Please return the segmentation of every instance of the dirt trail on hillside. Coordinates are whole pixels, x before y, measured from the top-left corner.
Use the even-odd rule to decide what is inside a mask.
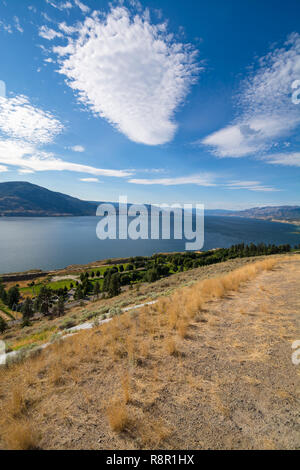
[[[59,350],[61,359],[53,365],[50,356],[42,361],[38,358],[24,363],[25,390],[21,377],[13,372],[0,378],[7,383],[0,394],[5,400],[8,388],[19,380],[25,394],[26,411],[32,425],[40,434],[38,447],[45,449],[137,449],[141,448],[162,449],[300,449],[299,379],[300,367],[292,363],[292,343],[300,338],[300,256],[282,257],[272,271],[264,271],[251,281],[244,283],[240,289],[205,305],[192,321],[184,339],[177,338],[176,353],[172,355],[155,348],[155,340],[165,342],[163,330],[155,335],[148,352],[146,338],[143,344],[142,359],[131,363],[119,353],[119,343],[113,340],[99,353],[97,340],[102,336],[101,329],[77,335],[75,344],[64,342]],[[130,420],[121,432],[114,432],[109,425],[107,407],[116,393],[128,393],[127,412]],[[119,338],[118,328],[126,326],[124,315],[116,323],[107,325],[112,338]],[[137,312],[132,321],[139,321]],[[135,346],[128,342],[128,351]],[[130,376],[127,381],[126,367]]]
[[[170,380],[174,379],[166,388],[155,404],[157,414],[166,415],[176,429],[176,444],[178,448],[251,449],[293,449],[300,448],[300,373],[300,366],[295,366],[292,362],[292,343],[300,338],[300,259],[282,262],[273,271],[264,273],[235,293],[222,300],[212,302],[202,316],[202,322],[192,324],[189,340],[185,341],[182,351],[185,356],[182,361],[183,375],[188,378],[187,383],[175,381],[179,371],[176,365],[170,366]]]

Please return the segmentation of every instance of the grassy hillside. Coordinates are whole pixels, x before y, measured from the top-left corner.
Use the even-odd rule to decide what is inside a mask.
[[[293,448],[297,446],[294,367],[291,361],[291,345],[296,333],[296,305],[298,301],[300,262],[299,256],[282,255],[278,260],[272,258],[250,263],[245,260],[237,260],[177,274],[173,277],[187,276],[184,286],[159,299],[156,304],[115,317],[108,323],[54,344],[39,355],[0,371],[1,420],[0,427],[0,448],[123,449],[149,448],[153,449],[250,448]],[[201,269],[217,269],[214,277],[198,279]],[[227,273],[225,266],[241,261],[245,265]],[[153,283],[150,287],[159,289],[162,283],[170,282],[170,278]],[[164,284],[165,292],[172,286]]]

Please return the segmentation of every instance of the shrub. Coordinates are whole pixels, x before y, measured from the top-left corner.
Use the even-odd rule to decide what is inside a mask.
[[[115,398],[109,404],[106,411],[107,416],[109,424],[111,428],[114,432],[122,432],[125,428],[128,423],[128,415],[125,401]]]

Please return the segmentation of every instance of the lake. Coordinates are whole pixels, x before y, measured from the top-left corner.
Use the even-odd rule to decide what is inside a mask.
[[[99,218],[95,217],[70,217],[28,218],[17,217],[19,218],[0,218],[0,273],[18,272],[33,269],[51,270],[65,267],[72,264],[85,264],[93,261],[111,258],[136,256],[140,255],[149,256],[158,252],[173,252],[185,250],[185,240],[179,240],[99,240],[96,235],[96,228]],[[205,237],[204,250],[221,247],[228,247],[234,244],[245,242],[280,244],[288,243],[292,245],[300,244],[300,228],[289,224],[284,224],[258,220],[232,217],[205,216]]]

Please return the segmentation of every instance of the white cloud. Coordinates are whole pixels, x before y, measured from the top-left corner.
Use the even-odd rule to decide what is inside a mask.
[[[31,174],[35,173],[34,170],[28,169],[19,169],[18,172],[20,174]]]
[[[16,28],[18,32],[23,33],[24,31],[25,30],[21,27],[19,18],[16,16],[14,16],[14,20],[15,28]]]
[[[48,40],[52,40],[56,38],[62,38],[63,36],[63,34],[45,25],[42,25],[39,30],[39,36],[43,38]]]
[[[99,182],[99,179],[97,178],[81,178],[80,181],[85,182],[91,183],[95,182]]]
[[[132,141],[152,145],[162,144],[172,140],[177,128],[174,118],[175,111],[185,98],[198,70],[195,61],[195,54],[190,45],[178,44],[172,35],[168,34],[166,24],[151,24],[146,15],[141,12],[133,17],[125,7],[112,8],[106,16],[98,16],[95,12],[80,25],[78,36],[74,39],[70,38],[67,46],[57,46],[52,49],[59,57],[59,72],[67,77],[67,82],[71,88],[77,92],[79,100],[87,106],[97,115],[104,118]]]
[[[9,171],[8,170],[7,166],[1,165],[0,166],[0,173],[5,172]]]
[[[59,23],[59,25],[58,25],[60,30],[69,35],[73,34],[77,32],[78,32],[78,26],[70,26],[65,23],[67,22],[61,22],[63,23]]]
[[[90,10],[90,9],[87,5],[83,4],[80,0],[74,0],[75,5],[79,7],[82,12],[83,13],[85,14],[89,12]]]
[[[257,181],[232,181],[226,184],[225,183],[225,187],[232,190],[241,190],[241,189],[253,191],[271,192],[278,191],[278,190],[272,187],[262,185],[261,182]]]
[[[73,4],[69,1],[63,2],[59,2],[52,0],[46,0],[46,4],[47,3],[53,7],[62,11],[62,10],[66,10],[71,9],[73,8]]]
[[[214,187],[216,186],[232,190],[240,190],[259,191],[266,192],[277,191],[276,189],[262,184],[258,181],[233,181],[227,182],[222,180],[217,174],[209,173],[204,173],[181,177],[163,178],[151,179],[139,179],[133,178],[129,180],[129,183],[143,185],[161,185],[165,186],[188,185],[196,185],[206,187]]]
[[[55,136],[63,130],[63,125],[50,113],[35,107],[30,103],[28,98],[22,95],[19,95],[13,98],[8,98],[0,97],[0,131],[8,136],[12,138],[23,139],[31,142],[44,144],[52,141]]]
[[[43,150],[42,146],[53,142],[54,138],[64,129],[63,125],[50,112],[46,112],[32,105],[27,97],[23,96],[18,96],[9,99],[0,97],[0,163],[8,165],[16,166],[21,174],[28,174],[33,172],[46,171],[70,171],[89,174],[94,176],[123,177],[129,177],[134,173],[129,170],[118,170],[97,168],[87,165],[65,161],[52,153]],[[75,145],[71,149],[76,152],[84,152],[85,148],[80,145]],[[0,171],[5,171],[5,167],[0,164]]]
[[[300,167],[300,152],[294,152],[292,153],[282,153],[270,155],[268,155],[263,159],[268,163],[278,165]]]
[[[32,143],[22,141],[8,140],[0,140],[0,163],[16,166],[22,170],[43,171],[70,171],[90,174],[96,176],[123,177],[131,176],[130,171],[120,170],[103,169],[81,164],[64,161],[51,153],[43,151],[38,148]]]
[[[294,105],[291,98],[292,84],[300,75],[300,34],[293,33],[286,42],[283,48],[277,49],[260,59],[258,70],[250,75],[242,85],[242,89],[239,99],[240,113],[234,123],[204,138],[201,143],[210,147],[215,155],[222,157],[241,157],[270,149],[279,139],[292,133],[300,125],[300,106]]]
[[[151,179],[130,179],[129,182],[134,184],[145,185],[158,185],[169,186],[178,185],[193,184],[201,186],[215,186],[215,175],[207,173],[192,175],[184,177],[163,178]]]
[[[10,24],[4,23],[4,22],[0,20],[0,29],[2,28],[4,31],[10,34],[14,33],[13,32],[12,26]]]
[[[69,148],[75,152],[81,153],[85,151],[85,147],[84,147],[80,145],[76,145],[72,147]]]
[[[233,157],[239,157],[247,155],[257,150],[257,140],[251,143],[251,139],[245,137],[245,133],[242,127],[238,125],[232,125],[218,131],[210,135],[201,142],[206,145],[210,146],[215,149],[215,153],[220,157],[224,157],[228,156]],[[262,146],[263,149],[263,143]]]

